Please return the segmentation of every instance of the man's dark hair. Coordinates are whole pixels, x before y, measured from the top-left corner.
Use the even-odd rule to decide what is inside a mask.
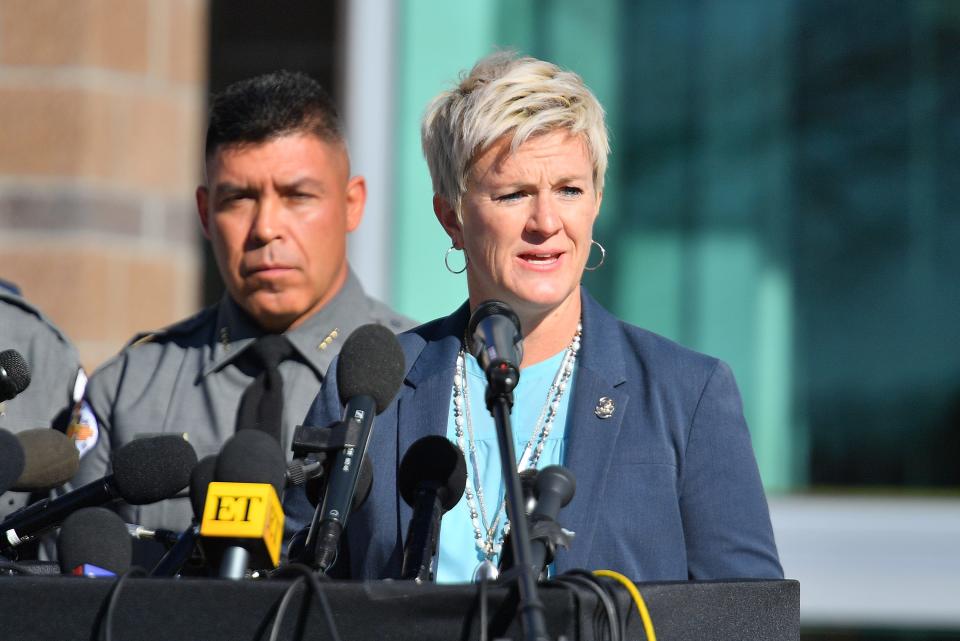
[[[205,157],[209,160],[220,146],[238,144],[258,144],[280,136],[298,133],[312,134],[327,142],[343,142],[343,134],[338,112],[328,93],[313,79],[301,72],[277,71],[233,83],[214,97],[211,104],[205,146]]]

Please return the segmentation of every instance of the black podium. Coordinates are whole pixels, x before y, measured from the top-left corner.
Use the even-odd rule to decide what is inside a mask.
[[[400,641],[468,641],[480,639],[481,617],[486,614],[488,639],[521,639],[519,624],[515,619],[515,595],[506,587],[490,587],[482,596],[474,585],[417,585],[406,582],[325,582],[321,585],[330,603],[342,641],[393,639]],[[289,581],[230,581],[210,579],[127,579],[120,587],[111,621],[112,638],[127,641],[145,640],[266,641]],[[659,640],[799,641],[799,584],[795,581],[759,581],[642,583],[637,585],[647,606]],[[0,638],[21,641],[77,640],[88,641],[102,638],[108,602],[116,581],[67,577],[0,577]],[[589,641],[610,639],[606,612],[592,591],[550,584],[539,588],[545,606],[549,634],[556,640],[562,635],[569,641]],[[298,586],[284,613],[280,639],[326,640],[332,639],[321,606],[305,586]],[[645,636],[640,616],[628,592],[617,584],[614,590],[616,609],[627,630],[626,640],[644,640]]]

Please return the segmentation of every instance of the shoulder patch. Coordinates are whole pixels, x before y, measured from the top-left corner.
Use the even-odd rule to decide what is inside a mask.
[[[96,445],[99,437],[99,427],[92,408],[84,399],[75,404],[71,418],[66,434],[74,443],[81,458]]]

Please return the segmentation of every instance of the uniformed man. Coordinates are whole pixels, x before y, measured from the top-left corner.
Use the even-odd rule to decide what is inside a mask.
[[[77,350],[60,330],[38,309],[26,300],[15,285],[7,281],[0,280],[0,350],[13,349],[20,353],[31,371],[30,385],[14,398],[0,403],[0,428],[14,433],[28,429],[45,428],[66,429],[72,406],[83,394],[86,377],[80,364]],[[7,492],[0,496],[0,519],[26,504],[30,495],[25,492]]]
[[[350,175],[348,154],[336,109],[322,87],[302,73],[278,72],[235,83],[214,99],[211,107],[205,151],[206,182],[195,191],[199,219],[227,289],[222,301],[192,317],[160,331],[141,335],[91,376],[84,399],[75,412],[75,422],[89,437],[78,445],[83,453],[77,483],[89,482],[108,473],[110,451],[139,436],[159,433],[186,434],[200,458],[215,453],[238,429],[255,428],[274,433],[288,454],[294,428],[302,421],[330,363],[345,338],[361,324],[378,323],[398,332],[414,324],[365,294],[346,262],[346,235],[360,224],[367,192],[363,177]],[[121,511],[128,521],[150,527],[184,529],[192,515],[187,499],[175,499],[137,508],[127,506]]]

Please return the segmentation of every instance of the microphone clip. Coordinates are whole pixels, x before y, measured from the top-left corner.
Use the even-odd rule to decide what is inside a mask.
[[[499,399],[503,399],[507,404],[508,409],[512,410],[514,400],[513,391],[519,381],[519,372],[515,365],[506,360],[498,360],[491,363],[486,371],[488,383],[485,392],[486,407],[492,414],[494,405]]]
[[[305,457],[310,454],[331,452],[354,446],[360,441],[362,429],[360,424],[355,421],[337,421],[326,427],[299,425],[295,428],[291,449],[295,457]]]
[[[575,537],[575,533],[562,527],[551,517],[535,514],[528,517],[530,525],[530,541],[542,541],[546,549],[546,553],[543,568],[552,563],[558,548],[569,549],[570,545]]]

